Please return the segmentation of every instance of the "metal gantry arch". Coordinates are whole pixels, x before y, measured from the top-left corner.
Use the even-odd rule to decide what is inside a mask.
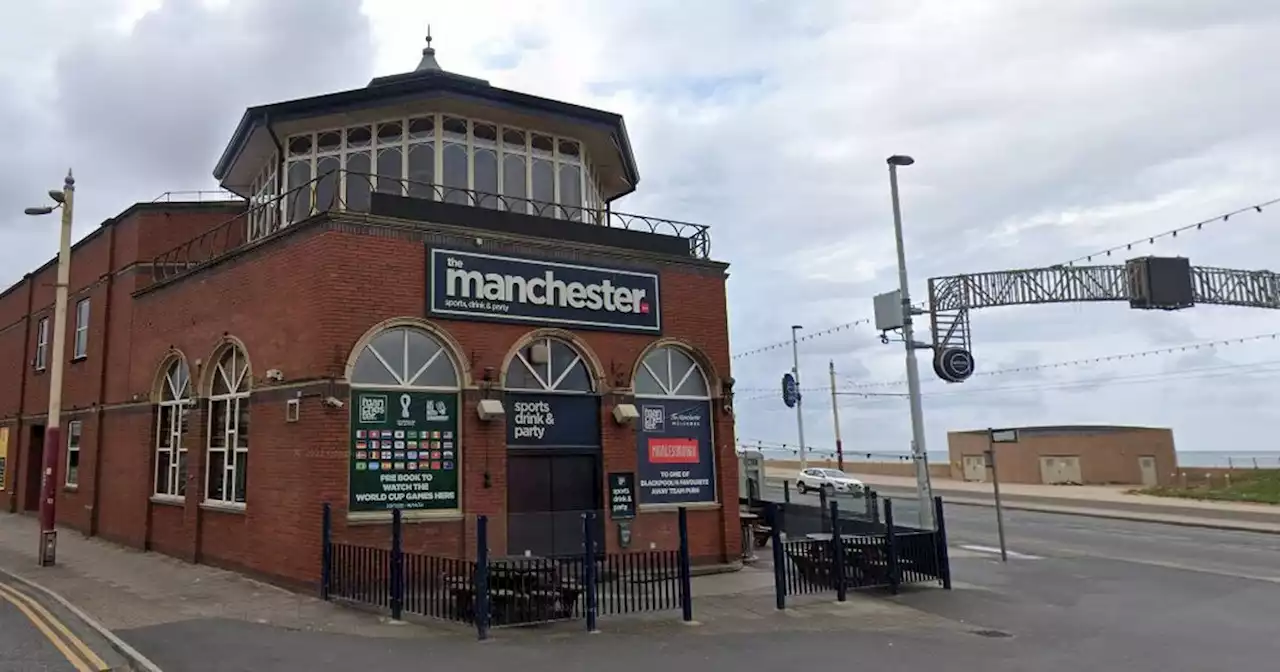
[[[962,382],[973,373],[972,342],[969,324],[969,312],[974,309],[1004,306],[1083,302],[1126,301],[1135,309],[1179,310],[1203,304],[1280,309],[1280,274],[1267,270],[1246,270],[1191,266],[1186,258],[1142,257],[1129,260],[1123,265],[1076,266],[1059,265],[1043,268],[999,271],[931,278],[928,282],[934,370],[939,377],[949,382]]]

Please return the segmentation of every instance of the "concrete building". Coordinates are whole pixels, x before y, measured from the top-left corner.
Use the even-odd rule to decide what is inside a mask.
[[[1044,484],[1079,484],[1092,485],[1115,484],[1155,485],[1173,483],[1177,467],[1172,430],[1163,428],[1076,425],[1017,428],[1017,443],[997,443],[994,447],[1001,482]],[[969,481],[987,481],[990,475],[983,455],[988,447],[988,429],[948,432],[948,443],[951,478]]]
[[[126,544],[260,575],[282,583],[313,585],[319,580],[322,502],[333,505],[335,542],[386,543],[392,508],[404,510],[404,550],[460,558],[473,553],[476,515],[488,515],[492,553],[560,554],[581,549],[581,513],[596,510],[609,551],[623,550],[619,525],[630,525],[630,548],[676,548],[678,507],[687,505],[694,561],[720,562],[740,548],[724,264],[710,259],[707,226],[617,213],[610,203],[634,190],[640,177],[620,115],[497,88],[441,69],[429,45],[416,71],[374,79],[364,88],[247,109],[213,172],[228,194],[219,201],[138,203],[107,221],[73,247],[68,339],[58,517],[61,525]],[[0,480],[9,511],[37,511],[55,264],[50,260],[0,295]],[[82,183],[80,203],[103,195]]]

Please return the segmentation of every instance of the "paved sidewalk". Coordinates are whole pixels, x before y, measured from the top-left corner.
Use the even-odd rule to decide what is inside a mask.
[[[392,625],[379,618],[207,566],[190,564],[164,555],[133,550],[63,528],[59,530],[57,566],[43,569],[37,565],[38,520],[19,514],[0,514],[0,568],[46,587],[75,604],[109,630],[122,630],[199,619],[232,619],[287,628],[336,632],[366,636],[421,637],[433,633],[429,630]]]
[[[211,638],[252,629],[266,648],[273,632],[302,631],[343,635],[345,639],[392,638],[405,641],[403,646],[443,646],[447,642],[475,641],[471,627],[448,624],[393,623],[384,617],[277,588],[227,571],[188,563],[164,555],[133,550],[62,528],[59,533],[58,566],[38,568],[35,555],[38,526],[36,519],[16,514],[0,514],[0,569],[36,582],[61,595],[151,658],[172,659],[211,644],[193,641],[188,634],[174,641],[175,633],[208,632]],[[694,577],[695,625],[682,624],[678,611],[599,619],[602,631],[624,636],[666,633],[671,636],[790,631],[902,631],[924,628],[953,630],[961,626],[911,608],[878,594],[851,594],[847,603],[837,604],[831,594],[791,599],[785,612],[774,607],[773,574],[766,557],[739,572]],[[583,628],[581,621],[534,628],[494,630],[495,639],[518,641],[580,636]]]

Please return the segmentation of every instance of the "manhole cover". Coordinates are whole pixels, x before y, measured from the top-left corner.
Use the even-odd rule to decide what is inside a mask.
[[[1011,634],[1003,631],[991,629],[979,629],[970,631],[970,633],[983,637],[994,638],[1004,638],[1011,637]]]

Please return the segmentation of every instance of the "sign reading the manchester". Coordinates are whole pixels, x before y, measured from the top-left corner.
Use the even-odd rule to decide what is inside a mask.
[[[379,511],[397,509],[451,510],[459,508],[459,460],[457,396],[453,394],[423,393],[395,389],[377,390],[352,390],[349,511]]]
[[[661,328],[658,274],[444,249],[430,249],[429,254],[429,288],[428,311],[433,315],[466,319],[562,325],[572,327],[659,333]]]

